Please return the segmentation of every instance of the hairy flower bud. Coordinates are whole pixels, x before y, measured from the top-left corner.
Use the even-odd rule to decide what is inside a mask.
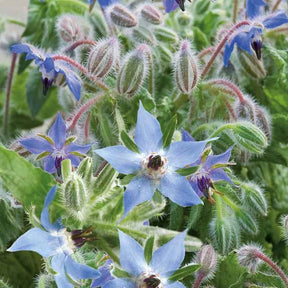
[[[155,27],[154,29],[154,33],[158,41],[163,42],[169,44],[175,44],[177,43],[179,39],[177,34],[172,30],[161,26],[162,27]]]
[[[216,269],[217,263],[217,255],[212,245],[203,245],[197,254],[196,257],[196,263],[200,264],[201,266],[199,270],[198,269],[197,274],[200,274],[205,275],[205,278],[210,278],[214,273]]]
[[[158,25],[162,23],[163,17],[162,13],[154,6],[150,4],[147,4],[143,6],[140,13],[141,13],[142,18],[146,20],[148,22],[155,25]]]
[[[257,253],[261,253],[262,254],[261,248],[257,246],[253,245],[245,245],[240,248],[237,253],[239,262],[240,264],[241,265],[247,268],[250,273],[254,273],[256,272],[258,267],[261,262],[261,260],[257,257]]]
[[[127,55],[121,68],[117,80],[117,87],[118,93],[123,94],[127,94],[131,95],[135,94],[142,84],[144,80],[147,73],[151,51],[149,46],[145,44],[140,44],[137,48]]]
[[[151,29],[141,26],[134,28],[132,34],[133,39],[137,42],[144,43],[151,45],[157,44],[156,43],[157,41]]]
[[[85,34],[82,28],[79,20],[80,18],[74,15],[64,14],[59,17],[56,24],[56,29],[62,39],[66,42],[72,42],[78,39],[83,39],[85,35]]]
[[[251,121],[255,123],[256,117],[256,103],[247,95],[245,95],[245,100],[243,101],[236,101],[234,107],[235,114],[237,119],[239,118]]]
[[[257,104],[255,109],[256,119],[256,125],[264,132],[268,139],[269,140],[271,140],[272,133],[271,130],[271,122],[269,113],[266,110],[266,109],[258,105]]]
[[[250,55],[249,53],[239,49],[237,51],[239,62],[246,74],[249,74],[250,77],[261,79],[265,77],[266,75],[266,71],[265,69],[262,61],[257,59],[256,55]]]
[[[288,215],[287,215],[283,217],[281,223],[282,221],[282,232],[284,237],[287,242],[288,240]]]
[[[68,180],[63,183],[63,195],[64,203],[70,213],[74,216],[80,219],[82,218],[82,213],[85,209],[88,199],[88,193],[87,188],[83,180],[80,176],[75,173],[73,173],[70,178],[66,179]]]
[[[98,41],[96,45],[91,49],[87,62],[87,68],[89,73],[97,77],[101,78],[107,75],[115,66],[118,62],[120,57],[120,52],[119,43],[116,37],[110,37],[112,38],[101,40],[103,41]]]
[[[186,40],[185,40],[181,43],[180,50],[175,56],[175,78],[178,88],[181,92],[185,94],[189,94],[196,85],[197,84],[198,76],[198,71],[197,66],[196,59],[194,56],[190,47],[190,43]]]
[[[107,12],[112,22],[117,25],[123,27],[135,27],[137,24],[137,19],[129,9],[123,5],[119,4],[116,4],[110,7],[109,7]]]

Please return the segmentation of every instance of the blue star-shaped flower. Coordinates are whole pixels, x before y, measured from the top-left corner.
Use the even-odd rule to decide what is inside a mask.
[[[175,288],[186,288],[181,282],[173,282],[169,281],[169,277],[179,268],[185,256],[184,239],[186,235],[186,231],[182,232],[170,241],[155,251],[152,256],[151,260],[148,265],[144,256],[144,251],[140,244],[132,238],[119,230],[120,248],[120,261],[121,265],[131,276],[131,278],[118,278],[111,281],[101,287],[106,288],[124,288],[152,287]]]
[[[266,4],[267,3],[263,0],[247,0],[246,3],[246,12],[249,19],[252,19],[260,15],[261,11],[261,7],[264,7]]]
[[[48,136],[40,134],[38,134],[38,137],[33,137],[20,140],[19,139],[19,143],[30,152],[33,154],[40,154],[37,159],[45,157],[44,164],[44,168],[47,172],[52,173],[56,172],[60,175],[61,162],[65,159],[70,159],[73,166],[77,167],[81,161],[79,157],[85,157],[83,154],[87,153],[91,146],[91,144],[85,145],[78,145],[72,142],[76,139],[72,137],[66,139],[66,126],[61,114],[62,113],[58,113],[56,120],[48,132]]]
[[[225,46],[224,54],[223,58],[225,67],[228,67],[229,60],[234,48],[234,45],[237,44],[240,49],[245,51],[252,55],[254,50],[258,59],[261,60],[261,55],[262,41],[261,36],[264,29],[272,29],[282,25],[288,22],[288,17],[285,12],[278,12],[263,18],[256,18],[260,21],[254,21],[249,25],[243,27],[238,30],[234,33],[232,35]]]
[[[65,227],[61,225],[59,218],[55,223],[51,224],[48,208],[55,196],[57,191],[57,186],[54,186],[48,193],[45,199],[44,207],[41,216],[41,224],[45,230],[38,228],[33,228],[27,231],[26,233],[19,237],[7,251],[11,252],[20,251],[34,251],[46,258],[51,257],[51,266],[54,271],[57,272],[54,276],[58,288],[73,288],[74,286],[67,278],[66,274],[74,281],[82,279],[92,279],[100,276],[99,272],[93,268],[75,262],[71,256],[77,246],[74,243],[72,239],[72,233],[66,231]],[[77,240],[74,234],[73,240]]]
[[[183,12],[185,9],[184,4],[185,0],[163,0],[163,4],[165,9],[165,12],[168,13],[175,11],[179,6]]]
[[[113,260],[109,259],[105,261],[104,265],[101,266],[98,270],[101,276],[93,280],[92,285],[91,283],[91,288],[96,287],[101,287],[103,286],[110,281],[114,279],[115,279],[111,274],[110,269],[111,271],[110,265],[111,267],[112,261]]]
[[[199,197],[205,196],[212,204],[214,201],[212,197],[211,197],[214,191],[216,191],[214,187],[214,183],[220,181],[224,181],[228,182],[233,185],[234,185],[230,178],[224,170],[223,167],[230,165],[229,161],[233,147],[230,147],[227,151],[221,154],[217,155],[211,155],[206,156],[202,155],[198,160],[191,164],[191,166],[199,166],[198,170],[189,178],[191,185],[196,192]],[[194,139],[187,131],[183,130],[182,133],[182,137],[183,141],[195,141]]]
[[[14,53],[19,54],[26,53],[26,60],[35,60],[35,64],[39,66],[39,70],[42,74],[43,90],[43,94],[46,95],[48,88],[52,85],[56,78],[59,73],[65,76],[67,84],[70,90],[77,100],[79,100],[81,96],[81,88],[82,84],[79,77],[72,68],[69,64],[62,60],[53,60],[52,55],[47,54],[30,44],[26,43],[13,44],[10,49]]]
[[[140,153],[136,153],[123,146],[113,146],[101,149],[95,151],[115,168],[119,173],[128,174],[137,174],[128,185],[124,194],[124,216],[135,206],[147,200],[151,200],[156,189],[171,200],[181,206],[189,206],[202,203],[200,199],[190,186],[186,177],[179,175],[175,170],[182,168],[198,159],[207,142],[208,141],[192,142],[186,142],[182,141],[173,143],[167,148],[163,149],[161,128],[159,123],[155,117],[146,111],[140,102],[135,133],[135,142]]]

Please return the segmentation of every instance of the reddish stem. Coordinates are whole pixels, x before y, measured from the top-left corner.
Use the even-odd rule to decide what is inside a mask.
[[[104,95],[102,93],[101,95],[97,95],[97,96],[88,100],[78,111],[73,118],[72,117],[71,123],[68,127],[67,130],[71,130],[75,128],[76,125],[83,113],[85,113],[90,107],[101,99]]]
[[[95,77],[89,73],[87,69],[81,65],[81,64],[67,56],[63,55],[54,55],[53,58],[53,60],[62,60],[70,64],[75,67],[88,77],[99,86],[104,90],[107,91],[108,89],[108,88],[99,78]]]
[[[8,80],[6,93],[6,97],[4,109],[3,129],[3,135],[7,135],[8,129],[9,116],[10,100],[11,91],[12,83],[15,67],[17,56],[17,54],[13,52],[12,57]]]
[[[238,119],[237,118],[233,109],[233,108],[230,103],[226,98],[225,100],[225,104],[231,115],[234,120]]]
[[[215,59],[220,52],[227,41],[232,34],[239,28],[246,25],[250,25],[252,23],[248,20],[243,20],[245,21],[242,21],[233,26],[228,32],[224,38],[223,38],[215,49],[214,53],[212,54],[210,59],[204,68],[201,74],[201,78],[205,78],[204,77],[207,73],[211,67]]]
[[[245,98],[242,92],[237,85],[236,85],[228,80],[222,79],[214,79],[207,82],[205,82],[214,85],[222,85],[227,87],[227,88],[231,89],[238,98],[240,102],[245,102]]]
[[[193,288],[199,288],[205,276],[205,275],[201,273],[200,272],[197,276],[196,280],[193,286]]]
[[[212,53],[213,51],[214,53],[215,47],[213,46],[206,48],[201,51],[198,55],[198,59],[200,59],[207,55],[208,54]]]
[[[286,287],[288,287],[288,279],[287,277],[281,268],[274,262],[268,257],[264,254],[259,251],[256,251],[254,255],[266,263],[280,276],[284,283],[285,283]]]
[[[277,1],[273,7],[272,10],[272,12],[275,12],[280,4],[282,0],[277,0]]]
[[[85,45],[95,45],[97,42],[93,40],[81,39],[83,40],[80,40],[76,41],[69,46],[63,51],[66,52],[76,49],[79,46],[87,44]]]
[[[89,112],[85,122],[84,129],[84,134],[86,143],[89,137],[90,123],[91,113]]]

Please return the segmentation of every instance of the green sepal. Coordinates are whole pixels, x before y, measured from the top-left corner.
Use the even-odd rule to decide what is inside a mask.
[[[169,146],[171,143],[174,132],[176,128],[177,122],[177,115],[174,115],[171,119],[165,126],[163,132],[163,146],[164,148]]]
[[[199,166],[195,166],[193,167],[181,168],[175,171],[179,174],[183,176],[187,176],[192,174],[196,172],[198,170]]]
[[[65,142],[65,145],[67,145],[75,141],[77,137],[76,136],[72,136],[68,138],[67,138]]]
[[[198,264],[190,264],[188,265],[183,267],[175,271],[169,278],[170,281],[175,282],[181,280],[186,277],[190,276],[194,273],[202,266]]]
[[[87,156],[83,154],[75,151],[74,152],[70,152],[70,154],[83,158],[84,158]]]
[[[36,160],[39,160],[49,155],[50,155],[51,152],[45,151],[47,152],[44,152],[40,154],[36,157]]]
[[[125,271],[117,267],[114,267],[112,270],[112,274],[117,278],[131,278],[131,277],[128,272]]]
[[[148,238],[145,243],[144,250],[144,254],[146,262],[149,263],[152,257],[154,244],[155,237],[153,236],[152,236]]]
[[[48,136],[40,133],[39,133],[36,135],[46,140],[52,145],[54,145],[54,143],[52,139]]]
[[[137,145],[135,143],[130,137],[123,129],[120,134],[120,136],[121,140],[126,147],[130,150],[136,153],[140,153],[139,152]]]

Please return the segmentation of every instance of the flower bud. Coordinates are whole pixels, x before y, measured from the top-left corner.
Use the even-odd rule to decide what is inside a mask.
[[[169,44],[175,44],[177,43],[179,39],[177,34],[172,30],[164,27],[155,27],[154,29],[154,33],[158,41],[163,42]]]
[[[181,92],[185,94],[189,94],[196,85],[197,84],[198,76],[198,71],[197,66],[196,59],[193,54],[190,47],[190,43],[186,40],[184,40],[181,45],[180,51],[175,55],[175,78],[178,88]]]
[[[237,54],[239,61],[240,64],[245,72],[245,73],[254,78],[262,79],[263,78],[266,76],[266,71],[264,67],[263,62],[257,59],[256,55],[251,55],[247,52],[244,51],[240,49],[237,50],[238,53]]]
[[[74,216],[81,219],[82,217],[82,211],[84,211],[88,200],[88,192],[85,184],[83,180],[80,176],[75,173],[73,173],[69,179],[63,183],[63,195],[64,203],[70,213]]]
[[[200,274],[205,275],[205,278],[210,278],[214,273],[216,269],[217,263],[217,255],[212,245],[203,245],[197,254],[196,257],[196,263],[200,264],[201,266],[199,270],[198,269],[197,274]]]
[[[146,20],[148,22],[155,25],[158,25],[162,23],[163,17],[162,13],[154,6],[150,4],[147,4],[143,6],[141,10],[141,14],[142,18]]]
[[[261,249],[257,246],[253,245],[245,245],[240,248],[237,253],[238,257],[239,264],[247,268],[250,273],[254,273],[256,272],[258,267],[261,262],[261,260],[257,257],[257,253],[262,253]]]
[[[283,235],[286,241],[288,240],[288,215],[287,215],[283,217],[282,220],[282,227]]]
[[[128,8],[123,5],[119,4],[116,4],[108,8],[108,15],[109,15],[112,22],[117,25],[122,27],[126,27],[130,28],[131,27],[135,27],[137,24],[137,20],[136,18]]]
[[[170,50],[166,47],[162,45],[158,46],[157,47],[157,48],[155,52],[159,54],[160,60],[160,64],[163,65],[168,65],[172,62],[172,58],[173,56]]]
[[[142,84],[146,76],[149,64],[149,60],[151,52],[150,47],[145,44],[140,44],[137,48],[127,55],[121,68],[117,80],[117,87],[118,93],[122,94],[126,94],[133,95],[135,94]]]
[[[239,118],[254,122],[255,124],[256,116],[256,103],[247,95],[245,95],[245,100],[243,101],[239,101],[239,100],[235,102],[234,107],[235,114],[237,119]]]
[[[100,41],[91,49],[87,62],[87,68],[90,74],[97,77],[101,78],[107,75],[119,61],[120,55],[119,50],[120,52],[119,43],[116,37],[111,37],[111,38]]]
[[[268,139],[269,140],[271,140],[271,133],[272,135],[271,128],[271,122],[270,117],[266,109],[258,105],[257,104],[255,109],[256,119],[256,125],[264,132]]]
[[[65,14],[58,18],[56,25],[56,29],[62,39],[66,42],[73,42],[78,39],[83,39],[84,37],[84,31],[82,31],[81,26],[79,22],[79,17],[73,15]]]
[[[157,41],[151,29],[143,27],[144,26],[141,26],[134,28],[132,34],[133,39],[137,42],[144,43],[148,43],[146,44],[152,45],[156,44]]]

